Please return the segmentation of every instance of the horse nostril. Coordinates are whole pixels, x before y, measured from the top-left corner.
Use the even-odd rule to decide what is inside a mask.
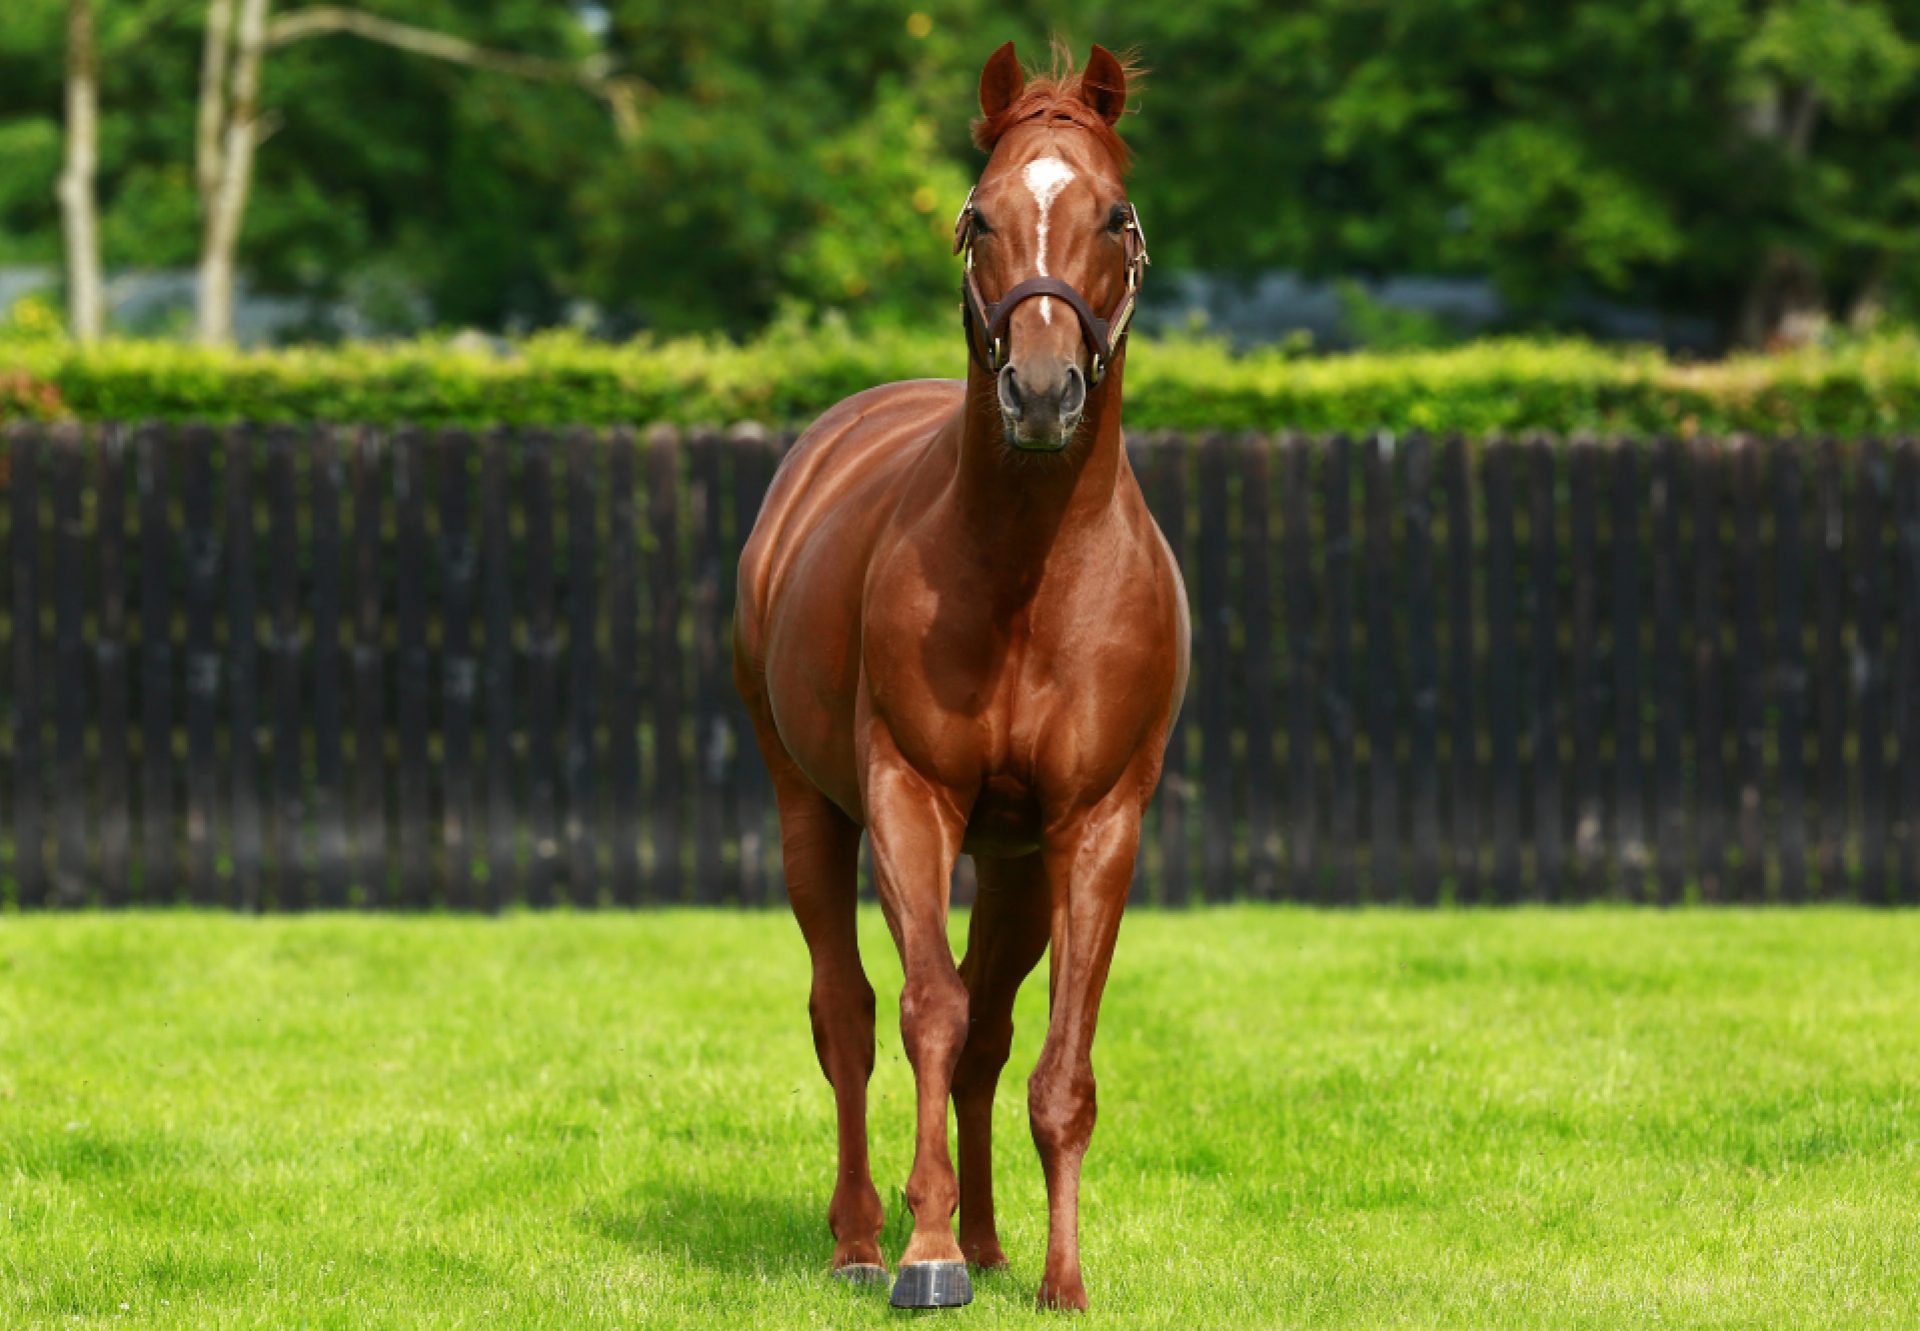
[[[1086,403],[1087,389],[1085,376],[1077,365],[1070,364],[1067,369],[1066,382],[1062,392],[1060,414],[1063,420],[1074,421],[1081,413]]]
[[[1001,370],[998,376],[998,396],[1003,409],[1009,416],[1018,419],[1024,414],[1024,404],[1020,395],[1014,368],[1011,364]]]

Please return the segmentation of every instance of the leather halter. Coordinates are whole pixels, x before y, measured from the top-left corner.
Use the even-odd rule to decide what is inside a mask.
[[[984,299],[974,273],[975,210],[973,200],[977,188],[970,191],[955,221],[954,254],[965,253],[966,261],[961,284],[961,313],[970,355],[989,375],[997,375],[1006,363],[1005,332],[1016,306],[1031,298],[1048,297],[1060,298],[1074,312],[1093,355],[1089,386],[1097,386],[1123,344],[1134,311],[1139,286],[1150,259],[1136,210],[1131,203],[1124,203],[1125,289],[1105,318],[1096,316],[1081,293],[1065,281],[1049,276],[1036,276],[1017,283],[993,303]]]

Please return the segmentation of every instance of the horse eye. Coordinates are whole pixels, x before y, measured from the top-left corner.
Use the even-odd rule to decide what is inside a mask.
[[[973,215],[973,228],[977,234],[984,235],[992,234],[993,229],[984,215],[976,211]]]
[[[1112,233],[1117,234],[1125,229],[1127,218],[1125,206],[1117,204],[1110,211],[1107,221],[1107,230]]]

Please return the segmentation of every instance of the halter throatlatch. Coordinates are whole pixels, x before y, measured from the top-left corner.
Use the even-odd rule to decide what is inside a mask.
[[[1045,275],[1027,279],[1010,288],[996,303],[984,300],[975,277],[973,247],[975,235],[974,189],[970,191],[955,222],[954,253],[966,255],[961,287],[962,318],[971,357],[990,375],[997,375],[1006,362],[1005,333],[1016,306],[1033,297],[1058,297],[1074,312],[1093,355],[1089,385],[1097,387],[1125,339],[1135,308],[1138,289],[1150,259],[1137,213],[1132,203],[1124,203],[1125,289],[1105,319],[1095,315],[1083,296],[1066,281]]]

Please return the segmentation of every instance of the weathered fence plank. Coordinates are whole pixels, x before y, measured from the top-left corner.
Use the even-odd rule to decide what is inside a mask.
[[[1494,439],[1486,444],[1484,465],[1487,544],[1485,601],[1488,631],[1487,688],[1488,706],[1490,831],[1493,845],[1492,884],[1496,902],[1516,902],[1522,894],[1519,842],[1521,797],[1518,760],[1518,638],[1516,613],[1514,447],[1508,440]]]
[[[1476,549],[1471,465],[1466,441],[1455,435],[1445,445],[1442,465],[1447,504],[1448,671],[1446,681],[1449,751],[1448,837],[1452,853],[1453,896],[1458,903],[1476,901],[1481,890],[1479,820],[1481,785],[1477,726],[1479,681],[1475,602]]]
[[[1743,667],[1737,671],[1735,752],[1738,772],[1738,838],[1740,850],[1739,897],[1749,903],[1760,901],[1765,893],[1765,859],[1762,822],[1765,793],[1764,722],[1762,712],[1766,680],[1770,665],[1762,638],[1760,582],[1763,575],[1760,530],[1761,505],[1760,454],[1752,440],[1738,440],[1731,454],[1734,489],[1733,524],[1734,653]]]
[[[652,749],[646,804],[651,857],[648,865],[658,901],[678,902],[687,898],[682,829],[686,783],[681,680],[685,651],[681,643],[680,523],[682,445],[676,432],[661,426],[648,437],[647,511],[651,535],[647,550],[650,611],[649,637]]]
[[[42,589],[39,475],[45,451],[45,435],[18,425],[9,431],[9,481],[12,662],[10,723],[13,743],[11,799],[15,900],[23,907],[45,906],[45,879],[42,775],[41,656],[38,643]]]
[[[1232,751],[1237,709],[1231,683],[1233,595],[1229,582],[1230,535],[1228,517],[1231,446],[1225,435],[1213,434],[1203,439],[1197,455],[1197,576],[1194,585],[1196,706],[1200,746],[1199,785],[1199,833],[1201,845],[1201,896],[1210,901],[1228,900],[1237,893],[1232,879],[1237,817]]]
[[[597,905],[601,884],[597,853],[601,830],[594,815],[598,778],[595,736],[599,709],[597,554],[603,541],[597,527],[596,495],[604,484],[599,470],[604,445],[591,430],[575,429],[567,434],[567,669],[564,773],[565,835],[569,899],[577,906]]]
[[[1652,665],[1652,703],[1654,710],[1654,783],[1657,825],[1658,901],[1670,905],[1682,900],[1687,879],[1686,814],[1683,779],[1686,725],[1686,675],[1681,643],[1682,497],[1683,454],[1678,440],[1668,437],[1656,441],[1651,499]]]
[[[428,487],[426,440],[418,430],[407,428],[397,432],[392,442],[394,507],[396,524],[394,605],[396,642],[397,827],[399,850],[400,900],[410,909],[423,909],[435,903],[432,833],[429,807],[431,783],[428,748],[432,701],[427,597],[428,549],[426,518]]]
[[[139,549],[141,740],[141,834],[140,901],[150,906],[174,900],[177,887],[177,835],[180,823],[174,801],[176,765],[173,752],[174,668],[171,577],[175,562],[169,527],[169,441],[159,427],[148,425],[137,430],[134,442],[140,528]],[[26,824],[16,814],[17,844],[27,845]],[[24,455],[15,453],[16,487],[21,486],[17,468]],[[16,609],[15,633],[21,631]],[[24,896],[27,880],[22,874],[21,885]]]
[[[515,693],[512,560],[509,497],[511,486],[511,444],[504,429],[488,431],[481,443],[480,557],[483,634],[482,663],[485,721],[485,769],[487,822],[486,853],[487,887],[483,899],[493,910],[522,899],[524,890],[518,835],[514,745]]]
[[[261,881],[264,853],[260,804],[267,792],[260,778],[258,739],[260,728],[258,677],[258,561],[255,556],[254,478],[256,442],[251,433],[233,429],[226,438],[226,526],[228,611],[225,683],[229,726],[228,751],[229,811],[227,832],[234,874],[231,898],[240,910],[253,911],[261,908]],[[211,688],[221,686],[217,674]]]
[[[640,816],[640,678],[645,668],[639,652],[638,531],[634,467],[637,444],[630,429],[616,429],[609,443],[607,572],[605,586],[609,655],[606,700],[609,732],[608,805],[604,823],[610,842],[610,890],[613,903],[630,907],[641,902],[640,845],[636,827]]]
[[[559,654],[552,471],[555,440],[550,431],[534,430],[522,435],[522,484],[526,546],[520,586],[524,618],[525,781],[523,787],[528,826],[527,900],[534,906],[551,906],[557,902],[561,867],[558,803],[562,787],[558,725]]]
[[[1236,441],[1237,463],[1242,479],[1240,510],[1242,568],[1238,609],[1244,634],[1241,658],[1246,746],[1247,894],[1257,900],[1272,900],[1280,896],[1280,795],[1276,779],[1276,747],[1279,737],[1276,708],[1275,636],[1281,620],[1272,577],[1276,555],[1273,449],[1269,440],[1260,436],[1242,436]]]
[[[254,722],[249,675],[252,659],[252,559],[245,560],[246,572],[233,589],[229,613],[234,625],[231,660],[216,644],[216,603],[224,544],[214,516],[212,469],[216,435],[195,427],[182,438],[184,542],[186,565],[186,643],[187,801],[186,822],[190,899],[200,905],[226,904],[217,873],[217,801],[219,788],[215,748],[218,705],[225,665],[247,675],[247,681],[230,695],[245,712],[234,716],[231,727],[250,737]],[[250,493],[251,438],[234,430],[228,455],[229,495],[227,539],[232,540],[235,506],[245,507]],[[235,764],[244,763],[244,772],[234,772],[239,806],[251,810],[257,806],[258,793],[249,744],[232,745]]]
[[[1818,692],[1819,813],[1818,854],[1822,895],[1831,900],[1846,895],[1846,809],[1847,761],[1844,742],[1847,677],[1842,638],[1844,620],[1847,542],[1841,457],[1837,440],[1822,440],[1817,453],[1818,482],[1817,553],[1815,575],[1817,616],[1816,685]]]
[[[129,898],[129,858],[131,819],[129,796],[128,587],[126,515],[126,429],[114,424],[103,429],[98,440],[95,463],[97,607],[98,620],[93,649],[99,746],[96,812],[100,898],[109,907],[125,905]]]
[[[353,514],[352,553],[353,638],[352,657],[354,726],[353,851],[358,889],[366,906],[382,907],[392,903],[387,851],[386,710],[382,667],[386,657],[384,584],[382,578],[384,441],[369,431],[361,431],[353,444],[351,465]]]
[[[1899,772],[1897,826],[1901,844],[1899,900],[1906,905],[1920,905],[1920,438],[1908,438],[1899,449],[1895,476],[1897,595],[1899,606],[1899,663],[1895,674]]]
[[[350,903],[351,851],[347,828],[344,747],[346,713],[343,697],[343,619],[341,513],[344,476],[342,445],[351,439],[336,427],[321,427],[311,444],[311,525],[312,547],[311,621],[313,770],[314,854],[318,905],[324,909],[341,909]]]
[[[444,431],[434,442],[434,469],[438,478],[438,563],[441,592],[441,849],[447,905],[464,910],[474,905],[474,863],[477,855],[476,836],[479,826],[474,742],[481,670],[475,646],[476,591],[480,574],[479,549],[473,533],[472,472],[477,450],[472,436],[464,431]]]
[[[61,795],[55,804],[56,856],[53,866],[53,904],[64,907],[86,906],[92,896],[87,851],[84,754],[87,705],[83,640],[84,590],[89,539],[82,507],[86,440],[79,426],[65,423],[53,435],[54,603],[54,758],[51,768],[51,789]]]
[[[722,528],[724,439],[713,431],[696,431],[689,441],[692,486],[689,525],[692,594],[689,602],[693,672],[693,740],[694,864],[700,901],[711,904],[738,902],[737,863],[729,863],[725,853],[734,833],[729,783],[729,727],[723,690],[731,690],[722,668],[725,595],[722,585],[731,573]]]
[[[1312,560],[1310,444],[1303,436],[1289,435],[1281,441],[1282,551],[1286,632],[1282,654],[1287,688],[1288,893],[1294,900],[1312,900],[1318,895],[1322,869],[1318,856],[1319,799],[1316,788],[1316,724],[1319,648],[1314,629],[1314,585]]]
[[[1692,812],[1695,872],[1701,896],[1710,902],[1724,895],[1727,857],[1725,840],[1723,704],[1724,686],[1721,664],[1721,528],[1720,473],[1724,452],[1710,441],[1701,441],[1692,448],[1694,597],[1692,622],[1695,737],[1694,763],[1696,796]]]
[[[311,901],[308,873],[306,784],[303,772],[304,733],[309,712],[302,685],[302,663],[307,649],[300,602],[300,506],[297,486],[300,455],[308,452],[309,439],[284,427],[268,432],[267,517],[269,632],[271,670],[272,845],[271,862],[276,906],[283,910],[305,909]]]
[[[1885,750],[1887,734],[1887,678],[1884,531],[1890,476],[1886,449],[1878,439],[1862,440],[1855,488],[1855,531],[1859,556],[1851,561],[1858,710],[1854,765],[1858,781],[1855,823],[1860,859],[1860,898],[1875,905],[1887,900],[1887,821]]]
[[[1342,434],[1327,441],[1323,478],[1324,613],[1322,627],[1326,665],[1321,677],[1321,709],[1328,748],[1326,862],[1322,900],[1342,904],[1359,903],[1359,800],[1356,785],[1356,753],[1358,703],[1352,657],[1352,637],[1355,624],[1352,519],[1352,439]]]
[[[1191,788],[1187,734],[1194,703],[1191,679],[1187,697],[1169,734],[1162,783],[1158,832],[1162,904],[1183,905],[1188,901],[1190,874],[1188,864],[1188,810]],[[1178,561],[1186,568],[1193,567],[1187,562],[1186,477],[1189,449],[1185,439],[1169,439],[1156,448],[1152,465],[1145,479],[1146,497]]]
[[[1393,531],[1393,437],[1375,434],[1365,444],[1363,462],[1366,583],[1366,727],[1369,785],[1369,898],[1377,902],[1405,896],[1400,867],[1399,780],[1397,753],[1399,736],[1398,681],[1402,650],[1395,632],[1397,596]]]
[[[1612,463],[1610,534],[1613,709],[1613,837],[1616,889],[1632,900],[1643,900],[1650,857],[1646,842],[1646,788],[1643,752],[1643,710],[1641,660],[1641,587],[1646,566],[1641,519],[1643,491],[1639,451],[1630,441],[1616,441],[1609,454]]]
[[[1531,763],[1535,895],[1549,901],[1564,898],[1564,812],[1561,794],[1559,741],[1565,717],[1560,703],[1562,660],[1559,642],[1561,601],[1557,489],[1559,452],[1556,441],[1538,436],[1529,441],[1530,469],[1529,514],[1532,595],[1530,648],[1533,689],[1528,743]]]
[[[1406,438],[1401,509],[1403,543],[1401,564],[1406,571],[1407,641],[1406,652],[1409,731],[1408,770],[1409,828],[1411,859],[1407,896],[1419,905],[1435,902],[1443,869],[1440,823],[1440,780],[1438,750],[1440,714],[1435,563],[1439,555],[1434,544],[1434,451],[1431,439],[1418,432]],[[1251,678],[1264,679],[1249,660]]]
[[[1808,788],[1805,743],[1809,675],[1805,653],[1803,599],[1804,541],[1802,522],[1804,499],[1800,448],[1791,440],[1769,449],[1772,482],[1770,506],[1774,524],[1773,581],[1775,608],[1773,643],[1776,661],[1770,676],[1777,726],[1778,810],[1777,814],[1778,878],[1781,898],[1791,903],[1806,898],[1807,845],[1805,792]]]

